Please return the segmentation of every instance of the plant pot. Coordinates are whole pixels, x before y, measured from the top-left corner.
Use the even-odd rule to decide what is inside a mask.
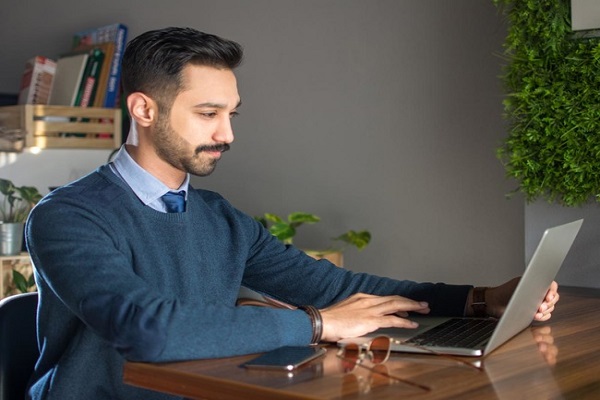
[[[318,260],[321,259],[326,259],[334,264],[339,267],[343,267],[343,253],[340,251],[330,251],[332,250],[327,251],[309,250],[303,250],[306,254]]]
[[[8,223],[0,222],[0,255],[5,256],[18,255],[21,251],[23,243],[23,235],[24,223],[20,222],[14,223]]]

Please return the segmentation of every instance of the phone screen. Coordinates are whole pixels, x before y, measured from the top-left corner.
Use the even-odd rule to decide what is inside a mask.
[[[290,371],[326,353],[325,348],[302,346],[284,346],[265,353],[241,365],[242,367],[251,368],[255,368],[287,370]]]

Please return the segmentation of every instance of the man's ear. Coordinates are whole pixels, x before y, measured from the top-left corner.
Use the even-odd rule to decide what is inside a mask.
[[[158,114],[158,111],[156,102],[146,95],[140,92],[134,92],[127,97],[127,107],[131,117],[139,126],[148,127],[154,123]]]

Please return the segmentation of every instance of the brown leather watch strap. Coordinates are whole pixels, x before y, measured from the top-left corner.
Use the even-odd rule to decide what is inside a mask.
[[[473,313],[475,317],[487,317],[487,305],[485,296],[487,287],[475,287],[473,290],[472,306]]]

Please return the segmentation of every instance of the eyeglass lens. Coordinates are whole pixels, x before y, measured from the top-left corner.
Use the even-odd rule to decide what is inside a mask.
[[[370,344],[369,349],[371,356],[371,361],[375,364],[380,364],[385,362],[388,360],[390,353],[390,337],[380,336],[373,339]]]
[[[389,358],[390,352],[390,338],[385,336],[380,336],[375,338],[370,342],[365,350],[373,364],[378,364],[384,363]],[[348,343],[343,349],[344,358],[350,363],[357,363],[361,360],[364,347],[354,343]]]
[[[423,385],[398,377],[393,376],[387,373],[387,370],[378,372],[377,367],[387,361],[391,352],[391,345],[392,339],[387,336],[378,336],[371,340],[366,346],[353,343],[346,344],[337,354],[341,359],[341,365],[345,373],[352,372],[358,365],[375,373],[404,383],[409,385],[414,386],[426,391],[431,389],[427,386]],[[361,362],[366,353],[375,367],[364,366]]]

